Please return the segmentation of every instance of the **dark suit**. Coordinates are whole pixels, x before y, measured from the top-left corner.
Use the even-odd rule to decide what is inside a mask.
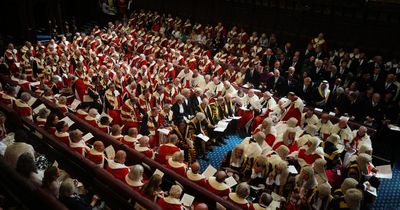
[[[275,81],[275,77],[270,77],[267,81],[267,89],[269,90],[273,90],[271,91],[276,92],[278,97],[282,97],[286,95],[287,93],[287,82],[285,78],[281,76],[278,76],[280,77],[276,80]]]
[[[275,56],[276,55],[272,55],[270,56],[264,55],[262,59],[262,65],[265,66],[269,66],[270,69],[272,69],[276,60],[277,60]]]
[[[258,87],[260,84],[260,77],[259,72],[255,69],[251,70],[249,67],[246,71],[244,82],[245,83],[249,83],[253,84],[255,88],[259,88]]]
[[[314,66],[314,68],[313,66],[310,72],[310,76],[313,82],[316,82],[314,83],[318,84],[323,80],[327,78],[327,74],[325,69],[322,67],[318,68]]]
[[[304,87],[303,83],[299,83],[295,91],[296,95],[306,102],[306,104],[310,104],[312,99],[312,93],[313,87],[312,89],[311,85],[305,88]]]

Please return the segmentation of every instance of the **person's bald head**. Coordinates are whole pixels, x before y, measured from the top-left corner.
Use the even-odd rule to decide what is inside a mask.
[[[216,175],[216,181],[220,183],[224,182],[225,180],[227,175],[225,171],[218,171]]]
[[[195,163],[192,163],[191,167],[191,171],[194,173],[198,173],[200,169],[200,164],[197,162],[193,162]]]
[[[99,152],[103,152],[104,150],[104,145],[102,141],[95,141],[93,145],[94,149]]]
[[[117,151],[115,155],[114,162],[124,164],[126,160],[126,152],[122,150],[118,150],[120,151]]]
[[[203,203],[200,203],[196,205],[194,209],[195,210],[208,210],[208,208],[207,204]]]

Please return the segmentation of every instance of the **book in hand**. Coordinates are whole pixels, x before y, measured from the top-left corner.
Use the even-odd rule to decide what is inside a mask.
[[[106,155],[108,159],[113,160],[115,156],[115,150],[112,145],[110,145],[104,149]]]
[[[206,142],[210,139],[209,137],[204,135],[205,134],[199,134],[195,136],[201,139]]]
[[[226,180],[225,178],[225,183],[231,188],[236,185],[237,185],[237,181],[232,177],[234,176],[232,176],[228,177]]]
[[[40,104],[39,106],[34,109],[33,110],[34,115],[35,114],[39,114],[39,111],[44,108],[48,108],[43,104]]]
[[[159,132],[165,135],[168,135],[170,131],[170,130],[163,128],[158,129]]]
[[[233,120],[237,120],[241,119],[241,116],[230,116],[232,117],[228,117]]]
[[[68,124],[69,127],[71,127],[75,122],[71,120],[68,116],[67,116],[62,119],[60,120],[63,121]]]
[[[158,169],[156,169],[153,175],[157,174],[162,178],[164,176],[164,172],[163,172]]]
[[[188,207],[192,206],[193,200],[194,202],[195,197],[185,193],[182,198],[180,202],[185,206]]]
[[[371,186],[369,182],[367,181],[363,183],[363,184],[365,191],[366,191],[372,195],[376,197],[377,197],[377,189],[375,187]]]
[[[379,166],[376,166],[376,168],[377,172],[375,176],[378,178],[388,179],[392,179],[393,174],[392,171],[392,170],[390,165],[383,165]]]
[[[37,98],[33,97],[31,97],[27,103],[30,107],[31,106],[36,102]]]
[[[85,141],[85,142],[93,138],[94,137],[90,132],[88,133],[81,138]]]
[[[79,100],[75,99],[74,100],[71,104],[70,107],[71,110],[75,111],[81,102]]]
[[[289,165],[288,168],[288,172],[292,174],[298,174],[298,172],[296,168],[292,165]]]
[[[208,179],[209,178],[213,176],[217,171],[218,170],[211,165],[209,165],[203,173],[202,175],[206,178]]]

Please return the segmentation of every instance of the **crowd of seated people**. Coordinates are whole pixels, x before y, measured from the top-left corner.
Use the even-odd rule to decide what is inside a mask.
[[[31,143],[32,143],[26,132],[22,130],[16,130],[15,134],[14,132],[9,133],[5,125],[6,117],[3,112],[0,112],[1,120],[2,134],[1,138],[2,150],[1,154],[5,161],[24,178],[34,186],[41,187],[46,192],[55,198],[60,200],[67,208],[83,210],[96,209],[104,209],[104,202],[99,202],[99,198],[89,191],[76,179],[72,179],[68,172],[58,168],[57,164],[50,165],[44,155],[37,153]],[[8,198],[6,198],[8,203],[12,201]]]
[[[260,202],[257,206],[265,206],[270,200],[268,193],[273,192],[286,199],[288,209],[320,208],[329,209],[333,205],[354,207],[358,205],[369,206],[373,201],[360,186],[366,181],[372,179],[368,184],[378,187],[372,175],[375,169],[371,165],[372,149],[371,142],[364,126],[354,131],[347,125],[349,119],[373,126],[379,126],[385,121],[398,122],[398,85],[397,78],[400,68],[395,62],[384,63],[382,57],[376,56],[370,60],[356,48],[349,54],[342,49],[327,51],[327,44],[322,34],[311,40],[306,50],[295,50],[290,43],[280,46],[275,35],[258,37],[257,33],[248,36],[244,30],[234,27],[228,32],[220,22],[216,27],[207,26],[152,12],[136,11],[126,23],[110,23],[104,30],[96,26],[88,35],[76,33],[71,41],[64,37],[59,41],[52,40],[46,45],[39,42],[34,46],[29,42],[17,50],[10,44],[4,58],[13,80],[18,81],[19,86],[32,91],[55,104],[66,113],[76,101],[80,104],[71,109],[77,116],[118,140],[215,193],[245,208],[252,209],[254,205],[247,201],[249,196]],[[29,103],[31,95],[25,91],[17,97],[18,89],[8,84],[0,94],[0,101],[46,129],[72,149],[109,171],[113,176],[140,191],[166,208],[170,205],[179,203],[177,199],[183,191],[177,186],[172,186],[168,196],[164,197],[156,174],[147,179],[140,178],[140,166],[125,166],[126,153],[118,150],[113,157],[105,161],[104,146],[101,141],[96,141],[91,148],[85,143],[79,130],[72,130],[53,113],[41,109],[38,116],[34,114]],[[232,151],[228,153],[215,177],[205,178],[200,174],[197,159],[209,160],[207,153],[225,142],[225,134],[237,129],[245,140]],[[354,178],[356,183],[349,190],[337,192],[343,179]],[[239,182],[234,192],[223,182],[231,175]],[[311,107],[303,114],[304,105],[324,109],[324,113],[319,118]],[[329,120],[332,114],[343,117],[335,125]],[[288,171],[289,164],[300,173],[294,178]],[[224,131],[218,130],[224,123],[229,124]],[[277,100],[273,96],[283,97]]]

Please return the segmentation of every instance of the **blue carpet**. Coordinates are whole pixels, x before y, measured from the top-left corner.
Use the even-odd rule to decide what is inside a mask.
[[[393,170],[393,178],[391,179],[381,179],[381,183],[377,193],[378,193],[378,196],[375,205],[374,210],[400,210],[400,163],[396,163],[398,164],[395,164],[392,170]]]
[[[208,166],[210,164],[214,167],[218,169],[226,153],[231,150],[238,144],[243,140],[237,135],[235,134],[233,135],[227,135],[228,139],[225,139],[226,145],[224,145],[216,147],[214,145],[213,149],[214,151],[208,153],[209,161],[199,160],[199,162],[201,166],[201,171],[204,171]]]
[[[400,210],[400,163],[396,163],[393,169],[393,179],[381,179],[381,184],[378,190],[378,197],[375,204],[374,210]],[[225,140],[227,144],[218,147],[214,147],[214,151],[208,153],[210,161],[198,160],[201,165],[201,171],[205,170],[209,164],[218,169],[222,160],[227,152],[232,149],[243,140],[237,135],[235,134],[233,135],[229,135],[227,140]]]

